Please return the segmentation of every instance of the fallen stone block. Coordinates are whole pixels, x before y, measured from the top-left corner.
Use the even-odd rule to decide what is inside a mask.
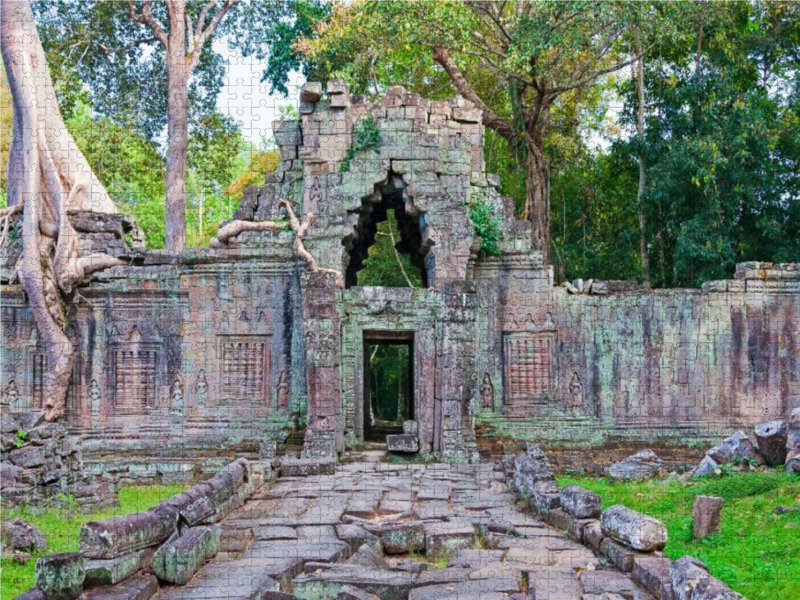
[[[787,435],[785,471],[790,472],[800,473],[800,407],[793,410],[789,418],[787,426],[788,430]]]
[[[147,568],[151,565],[154,552],[154,548],[149,548],[111,559],[93,559],[83,562],[86,575],[84,585],[86,587],[112,586],[130,577],[139,571]]]
[[[694,589],[701,580],[711,577],[704,564],[699,560],[690,556],[684,556],[672,562],[669,568],[669,574],[675,600],[691,600]]]
[[[301,102],[314,103],[318,102],[322,96],[322,84],[319,82],[306,82],[301,89]]]
[[[305,458],[283,458],[280,463],[281,475],[284,477],[302,477],[316,475],[331,475],[335,473],[335,467],[336,463],[334,459],[326,458],[315,459]]]
[[[383,546],[378,536],[356,525],[341,524],[336,526],[336,534],[339,539],[349,544],[353,552],[365,544],[372,548],[376,553],[383,553]]]
[[[419,436],[419,422],[415,420],[408,420],[403,422],[403,433],[408,435]]]
[[[345,564],[362,566],[379,570],[386,570],[390,569],[389,563],[380,555],[374,551],[371,547],[364,543],[346,562]]]
[[[594,550],[599,553],[602,541],[605,537],[602,532],[602,529],[599,520],[590,520],[583,525],[581,529],[581,537],[580,541]]]
[[[237,529],[225,528],[221,530],[220,539],[220,544],[219,551],[238,554],[245,552],[251,546],[255,539],[254,534],[252,529]]]
[[[45,536],[37,529],[32,525],[23,519],[13,519],[2,524],[2,539],[4,546],[15,550],[24,551],[29,551],[46,550],[48,546]]]
[[[158,549],[153,558],[153,565],[155,573],[160,580],[179,585],[184,585],[190,581],[192,577],[208,560],[216,555],[219,549],[220,537],[220,530],[218,526],[199,526],[187,529],[181,536],[172,539]]]
[[[150,574],[141,574],[129,578],[111,587],[94,588],[86,591],[80,596],[81,600],[148,600],[156,594],[158,586],[157,578]]]
[[[634,560],[637,556],[637,553],[628,547],[615,541],[609,537],[605,537],[600,543],[600,553],[608,558],[619,570],[627,573],[632,571]]]
[[[719,532],[721,523],[721,517],[724,500],[723,498],[699,495],[694,498],[693,509],[692,513],[694,526],[693,531],[693,539],[701,539]]]
[[[415,453],[419,451],[419,447],[418,436],[406,434],[398,434],[394,435],[386,435],[387,445],[388,452],[403,453]]]
[[[445,522],[432,522],[425,525],[425,546],[426,554],[429,558],[451,553],[460,548],[473,548],[476,540],[475,528],[470,521],[447,521]]]
[[[380,600],[379,596],[372,594],[352,585],[344,585],[339,591],[336,597],[336,600]]]
[[[692,477],[700,477],[708,474],[712,472],[720,466],[711,457],[706,455],[701,461],[697,467],[691,472]]]
[[[580,519],[591,518],[600,516],[602,501],[599,495],[595,493],[575,485],[564,487],[560,492],[560,506],[568,513]]]
[[[633,567],[631,574],[633,580],[656,598],[656,600],[671,600],[672,596],[672,587],[669,570],[672,561],[665,557],[638,556],[634,558]]]
[[[79,597],[82,591],[85,575],[83,564],[83,558],[80,553],[60,553],[42,557],[37,560],[35,571],[36,586],[48,600],[72,600]]]
[[[347,585],[351,585],[385,600],[406,600],[415,584],[416,577],[413,573],[376,570],[358,566],[340,565],[335,565],[330,569],[310,574],[301,574],[293,580],[294,593],[301,598],[313,598],[317,600],[335,600],[341,588]]]
[[[425,547],[425,527],[423,521],[406,521],[404,522],[383,524],[376,533],[378,536],[383,546],[384,553],[389,554],[404,554],[414,550],[423,550]]]
[[[163,510],[159,512],[148,511],[121,516],[99,521],[93,521],[83,525],[80,532],[79,549],[86,558],[108,559],[131,553],[147,547],[158,545],[166,540],[176,531],[179,516],[176,510]]]
[[[664,470],[664,465],[660,458],[651,450],[645,449],[611,466],[608,471],[611,478],[615,480],[632,480],[647,479],[655,476]]]
[[[724,441],[718,446],[711,448],[706,454],[718,464],[728,464],[737,461],[753,460],[758,464],[763,464],[764,460],[756,449],[749,437],[745,432],[740,430],[736,432]]]
[[[645,551],[650,551],[662,549],[667,541],[667,530],[663,523],[651,517],[639,513],[621,505],[615,505],[605,510],[601,516],[601,526],[603,533],[617,541],[625,544],[636,550]]]
[[[42,446],[36,446],[28,445],[24,447],[15,449],[10,452],[8,457],[11,463],[23,468],[29,468],[38,467],[44,465],[46,460],[45,453],[45,448]]]
[[[408,596],[408,600],[494,600],[507,599],[509,594],[519,592],[520,584],[516,578],[510,577],[496,577],[449,584],[430,585],[414,589]],[[543,593],[541,598],[548,598]]]
[[[785,465],[787,449],[787,440],[788,428],[785,420],[773,420],[757,424],[754,429],[757,446],[767,465],[772,466]]]

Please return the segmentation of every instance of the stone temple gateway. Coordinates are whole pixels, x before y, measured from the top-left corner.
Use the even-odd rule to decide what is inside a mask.
[[[297,216],[316,215],[303,243],[320,266],[340,273],[314,272],[297,255],[293,230],[246,232],[211,249],[191,249],[178,256],[137,246],[135,224],[122,216],[75,214],[82,245],[121,256],[128,264],[95,274],[70,314],[69,332],[77,353],[67,401],[68,428],[83,439],[84,460],[212,457],[259,441],[284,442],[289,432],[305,424],[304,453],[306,457],[336,457],[348,439],[363,439],[369,422],[364,354],[367,343],[401,343],[409,346],[409,409],[419,427],[419,451],[462,460],[476,457],[475,420],[481,418],[520,436],[566,444],[601,444],[609,438],[664,442],[728,435],[732,429],[784,416],[800,404],[800,266],[743,262],[733,280],[709,282],[700,290],[645,290],[620,282],[595,282],[588,291],[554,286],[553,271],[531,247],[530,223],[515,219],[512,201],[498,194],[499,178],[485,172],[481,112],[462,98],[432,102],[394,87],[374,106],[352,99],[345,85],[332,82],[323,95],[320,84],[307,83],[302,92],[299,120],[273,124],[282,162],[261,187],[248,189],[234,218],[247,221],[286,220],[279,199],[289,200]],[[2,257],[2,390],[5,409],[21,413],[41,406],[44,353],[20,286],[10,282],[19,247],[9,243]],[[423,273],[424,288],[359,287],[357,275],[387,210],[395,210],[400,231],[397,245]],[[470,204],[489,205],[502,222],[501,255],[479,258],[480,240],[469,218]],[[358,149],[355,135],[368,120],[380,131],[380,143]]]

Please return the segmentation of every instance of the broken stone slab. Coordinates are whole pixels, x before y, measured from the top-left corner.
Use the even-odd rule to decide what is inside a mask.
[[[226,528],[221,530],[219,551],[238,554],[245,552],[251,546],[255,539],[252,529],[240,529]]]
[[[356,525],[348,524],[341,524],[336,526],[336,534],[339,539],[347,543],[351,548],[354,551],[366,544],[377,553],[383,553],[383,546],[378,536]]]
[[[612,479],[625,481],[630,480],[648,479],[655,476],[664,470],[664,465],[660,458],[651,450],[645,449],[609,467],[609,475]]]
[[[698,495],[694,498],[693,509],[692,513],[694,526],[693,531],[693,539],[702,539],[708,536],[719,532],[721,523],[721,517],[724,499],[719,497]]]
[[[334,475],[336,463],[333,458],[283,458],[280,462],[281,477],[301,477],[317,475]]]
[[[641,591],[628,575],[612,570],[587,570],[579,573],[579,577],[584,593],[583,599],[590,598],[599,598],[617,597],[635,600],[644,600],[650,597]]]
[[[756,449],[749,437],[744,431],[741,430],[736,432],[728,438],[723,441],[720,445],[712,448],[706,454],[718,464],[728,464],[737,461],[753,460],[758,464],[763,464],[764,460]]]
[[[175,537],[160,547],[156,552],[153,558],[153,566],[155,573],[160,580],[173,584],[184,585],[190,581],[193,576],[206,562],[218,553],[220,541],[220,528],[216,526],[198,526],[187,529],[182,535]]]
[[[591,548],[596,552],[600,552],[602,542],[605,537],[602,532],[602,529],[599,520],[593,519],[582,525],[581,532],[581,542]]]
[[[48,600],[72,600],[79,597],[82,591],[85,575],[83,564],[83,556],[79,553],[59,553],[38,558],[35,568],[36,587],[41,591]]]
[[[552,510],[560,507],[560,497],[558,485],[554,479],[539,480],[534,482],[533,487],[532,494],[529,499],[529,505],[532,510],[540,515],[545,515]]]
[[[460,548],[470,548],[474,547],[476,540],[475,528],[470,521],[454,520],[443,522],[433,522],[425,524],[425,546],[426,556],[430,558],[451,553]]]
[[[425,524],[421,521],[403,521],[405,522],[388,523],[384,523],[374,532],[379,538],[383,546],[384,553],[389,554],[403,554],[417,550],[423,550],[425,547]]]
[[[787,453],[785,465],[785,470],[788,472],[800,473],[800,406],[791,412],[788,422],[787,440],[786,449]]]
[[[94,588],[86,591],[80,596],[81,600],[148,600],[156,594],[158,587],[158,583],[156,577],[151,574],[140,574],[129,578],[111,587]]]
[[[419,451],[419,447],[418,436],[406,434],[386,435],[387,445],[388,452],[403,453],[414,453]]]
[[[621,571],[627,573],[632,571],[637,552],[627,546],[615,541],[609,537],[604,537],[600,543],[600,553],[607,558]]]
[[[333,562],[347,558],[350,552],[350,548],[348,544],[335,538],[312,541],[304,540],[256,541],[249,550],[242,555],[242,559],[293,559],[305,562],[311,561],[326,562]]]
[[[406,600],[415,584],[416,576],[411,573],[370,569],[365,567],[345,565],[333,565],[332,568],[314,573],[300,575],[293,580],[294,593],[301,598],[312,598],[320,600],[335,600],[341,588],[347,585],[351,585],[385,600]]]
[[[19,421],[12,416],[7,414],[0,416],[0,433],[5,434],[12,434],[17,432],[21,427]]]
[[[604,534],[639,551],[650,551],[662,549],[666,543],[668,535],[665,525],[656,519],[639,513],[621,505],[615,505],[605,510],[601,516],[601,527]]]
[[[765,422],[758,423],[754,429],[757,446],[767,465],[772,466],[784,465],[786,460],[788,427],[786,420],[773,420]]]
[[[692,595],[695,588],[701,581],[710,577],[708,570],[700,560],[690,556],[684,556],[671,563],[669,570],[670,582],[672,586],[673,594],[675,600],[692,600]]]
[[[697,467],[691,472],[692,477],[701,477],[708,474],[712,472],[720,466],[709,456],[707,454],[701,461]]]
[[[84,587],[112,586],[130,577],[139,571],[148,568],[152,563],[154,548],[149,548],[111,559],[91,559],[84,562],[85,578]]]
[[[2,524],[2,539],[4,546],[21,551],[32,551],[45,550],[48,548],[45,536],[36,528],[22,518],[8,521]]]
[[[599,517],[601,510],[602,501],[599,495],[576,485],[572,485],[564,488],[560,491],[560,505],[565,511],[578,518],[582,519],[586,518]]]
[[[415,420],[408,420],[403,422],[403,434],[418,436],[419,434],[419,422]]]
[[[672,597],[672,586],[669,572],[672,561],[666,557],[644,556],[636,556],[634,560],[633,568],[631,572],[631,577],[635,582],[646,590],[658,600],[670,600]]]
[[[415,588],[408,596],[408,600],[492,600],[507,599],[508,595],[520,591],[520,583],[518,579],[513,577],[494,577],[476,580],[468,580],[463,582],[432,585]],[[541,598],[548,598],[543,593]]]
[[[365,591],[352,585],[344,585],[339,591],[336,597],[337,600],[381,600],[378,596]]]
[[[41,446],[26,445],[26,446],[12,450],[9,454],[9,458],[10,462],[22,468],[32,468],[44,465],[46,459],[45,452],[45,448]]]
[[[268,540],[296,540],[298,537],[297,531],[294,527],[269,525],[267,526],[257,526],[253,528],[253,533],[255,540],[259,541]]]
[[[300,100],[301,102],[312,103],[312,104],[317,102],[321,99],[323,90],[321,82],[307,82],[301,87]]]
[[[155,597],[156,600],[187,600],[191,599],[240,600],[266,600],[268,593],[277,593],[280,588],[279,582],[269,575],[270,568],[265,565],[244,561],[222,560],[209,563],[189,584],[183,587],[164,586]]]
[[[367,544],[363,544],[346,562],[346,564],[362,566],[379,570],[389,570],[391,567],[387,561]]]
[[[544,459],[536,460],[527,455],[523,455],[514,458],[514,487],[523,498],[530,498],[534,492],[534,486],[537,481],[550,480],[554,480],[554,473],[548,462]]]
[[[709,577],[700,581],[694,588],[691,596],[691,600],[746,600],[745,597],[733,591],[723,582],[713,577]]]
[[[80,552],[88,558],[109,559],[140,550],[144,548],[157,545],[165,541],[176,531],[179,515],[177,511],[173,509],[158,512],[148,511],[121,516],[99,521],[93,521],[83,525],[80,532],[79,545]]]

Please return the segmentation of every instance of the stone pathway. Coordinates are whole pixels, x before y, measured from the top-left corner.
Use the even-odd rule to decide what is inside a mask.
[[[491,464],[469,465],[425,464],[398,465],[368,462],[338,464],[335,474],[297,478],[283,477],[270,488],[263,490],[222,523],[221,553],[203,568],[187,586],[163,589],[156,597],[160,600],[189,599],[249,599],[292,598],[278,591],[293,593],[302,598],[379,598],[391,600],[409,600],[532,598],[539,600],[648,600],[652,598],[621,572],[604,570],[601,562],[588,548],[568,540],[565,534],[518,510],[514,494],[505,488],[504,475]]]

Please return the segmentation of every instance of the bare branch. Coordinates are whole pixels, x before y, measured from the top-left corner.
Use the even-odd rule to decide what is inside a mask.
[[[225,4],[220,9],[206,28],[200,34],[195,36],[195,42],[190,51],[191,59],[187,67],[190,74],[199,62],[202,48],[206,42],[211,36],[219,24],[230,10],[240,2],[240,0],[226,0]],[[208,3],[204,9],[208,7]],[[205,14],[202,18],[205,19]]]
[[[210,10],[214,8],[217,4],[219,0],[209,0],[203,8],[198,18],[194,35],[195,38],[199,38],[203,30],[207,16]]]

